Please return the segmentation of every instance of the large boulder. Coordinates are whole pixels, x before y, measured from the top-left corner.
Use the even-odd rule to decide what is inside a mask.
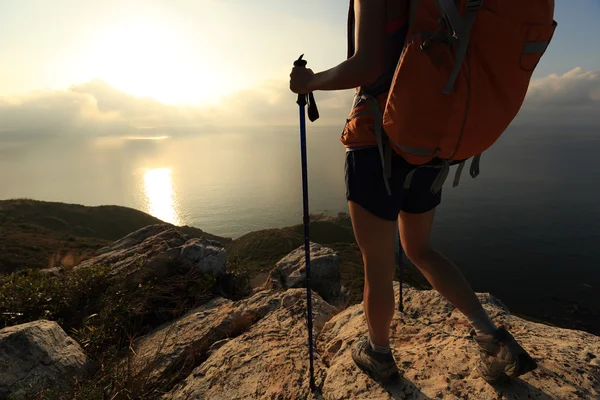
[[[8,327],[0,330],[0,398],[23,399],[29,399],[32,393],[50,386],[67,391],[71,389],[75,379],[81,380],[90,377],[97,367],[85,354],[79,344],[69,337],[55,321],[39,320],[29,323]]]
[[[112,266],[109,276],[116,277],[123,279],[131,278],[141,271],[150,269],[159,277],[168,276],[177,267],[208,274],[218,277],[226,273],[226,251],[218,242],[202,238],[191,239],[179,230],[167,225],[152,225],[134,232],[111,245],[98,251],[97,256],[81,263],[75,268],[83,268],[93,265],[108,265]]]
[[[333,250],[316,243],[310,243],[310,281],[311,289],[315,290],[324,300],[332,304],[344,303],[346,293],[341,284],[340,269],[340,259],[338,254]],[[306,287],[306,273],[305,246],[301,246],[279,261],[270,273],[270,278],[267,285],[271,288],[278,289],[282,289]]]

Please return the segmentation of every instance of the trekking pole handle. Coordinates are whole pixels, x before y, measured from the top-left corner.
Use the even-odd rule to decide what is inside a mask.
[[[304,53],[294,62],[294,67],[296,67],[305,68],[307,64],[307,60],[303,60]],[[297,104],[302,107],[306,106],[307,102],[306,98],[306,94],[298,94],[297,100]]]
[[[306,94],[298,94],[297,103],[299,106],[303,107],[308,104],[308,116],[310,121],[312,122],[316,121],[319,117],[319,113],[314,97],[313,92]],[[307,61],[303,59],[304,53],[294,63],[294,67],[306,68]]]

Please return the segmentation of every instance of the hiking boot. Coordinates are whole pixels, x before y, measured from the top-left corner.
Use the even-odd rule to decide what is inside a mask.
[[[391,351],[387,354],[378,353],[371,349],[368,338],[363,338],[365,339],[355,341],[352,345],[351,350],[352,358],[359,368],[368,374],[372,378],[385,384],[390,383],[397,379],[400,375]]]
[[[494,383],[505,382],[511,378],[515,378],[537,368],[537,363],[533,359],[517,342],[514,338],[504,327],[500,327],[493,335],[477,335],[475,331],[471,331],[471,335],[480,347],[480,352],[481,358],[477,369],[483,379],[490,383]]]

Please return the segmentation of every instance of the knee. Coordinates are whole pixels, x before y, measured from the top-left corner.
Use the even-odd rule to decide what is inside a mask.
[[[365,265],[369,265],[377,267],[379,265],[384,265],[395,264],[395,256],[396,252],[395,250],[393,241],[390,241],[390,243],[380,243],[382,242],[371,244],[370,246],[366,246],[363,244],[358,246],[361,252],[363,262]]]
[[[393,251],[391,255],[375,257],[363,257],[365,280],[366,285],[380,285],[392,282],[396,269],[396,265]]]
[[[432,257],[434,250],[428,245],[418,245],[420,246],[412,245],[408,245],[404,250],[406,255],[410,261],[418,267],[423,266],[428,264]]]

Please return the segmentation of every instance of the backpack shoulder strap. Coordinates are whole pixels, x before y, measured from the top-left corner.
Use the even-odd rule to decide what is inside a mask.
[[[355,32],[355,21],[354,4],[354,0],[350,0],[348,15],[347,30],[347,58],[353,57],[355,50],[355,44],[354,40]]]

